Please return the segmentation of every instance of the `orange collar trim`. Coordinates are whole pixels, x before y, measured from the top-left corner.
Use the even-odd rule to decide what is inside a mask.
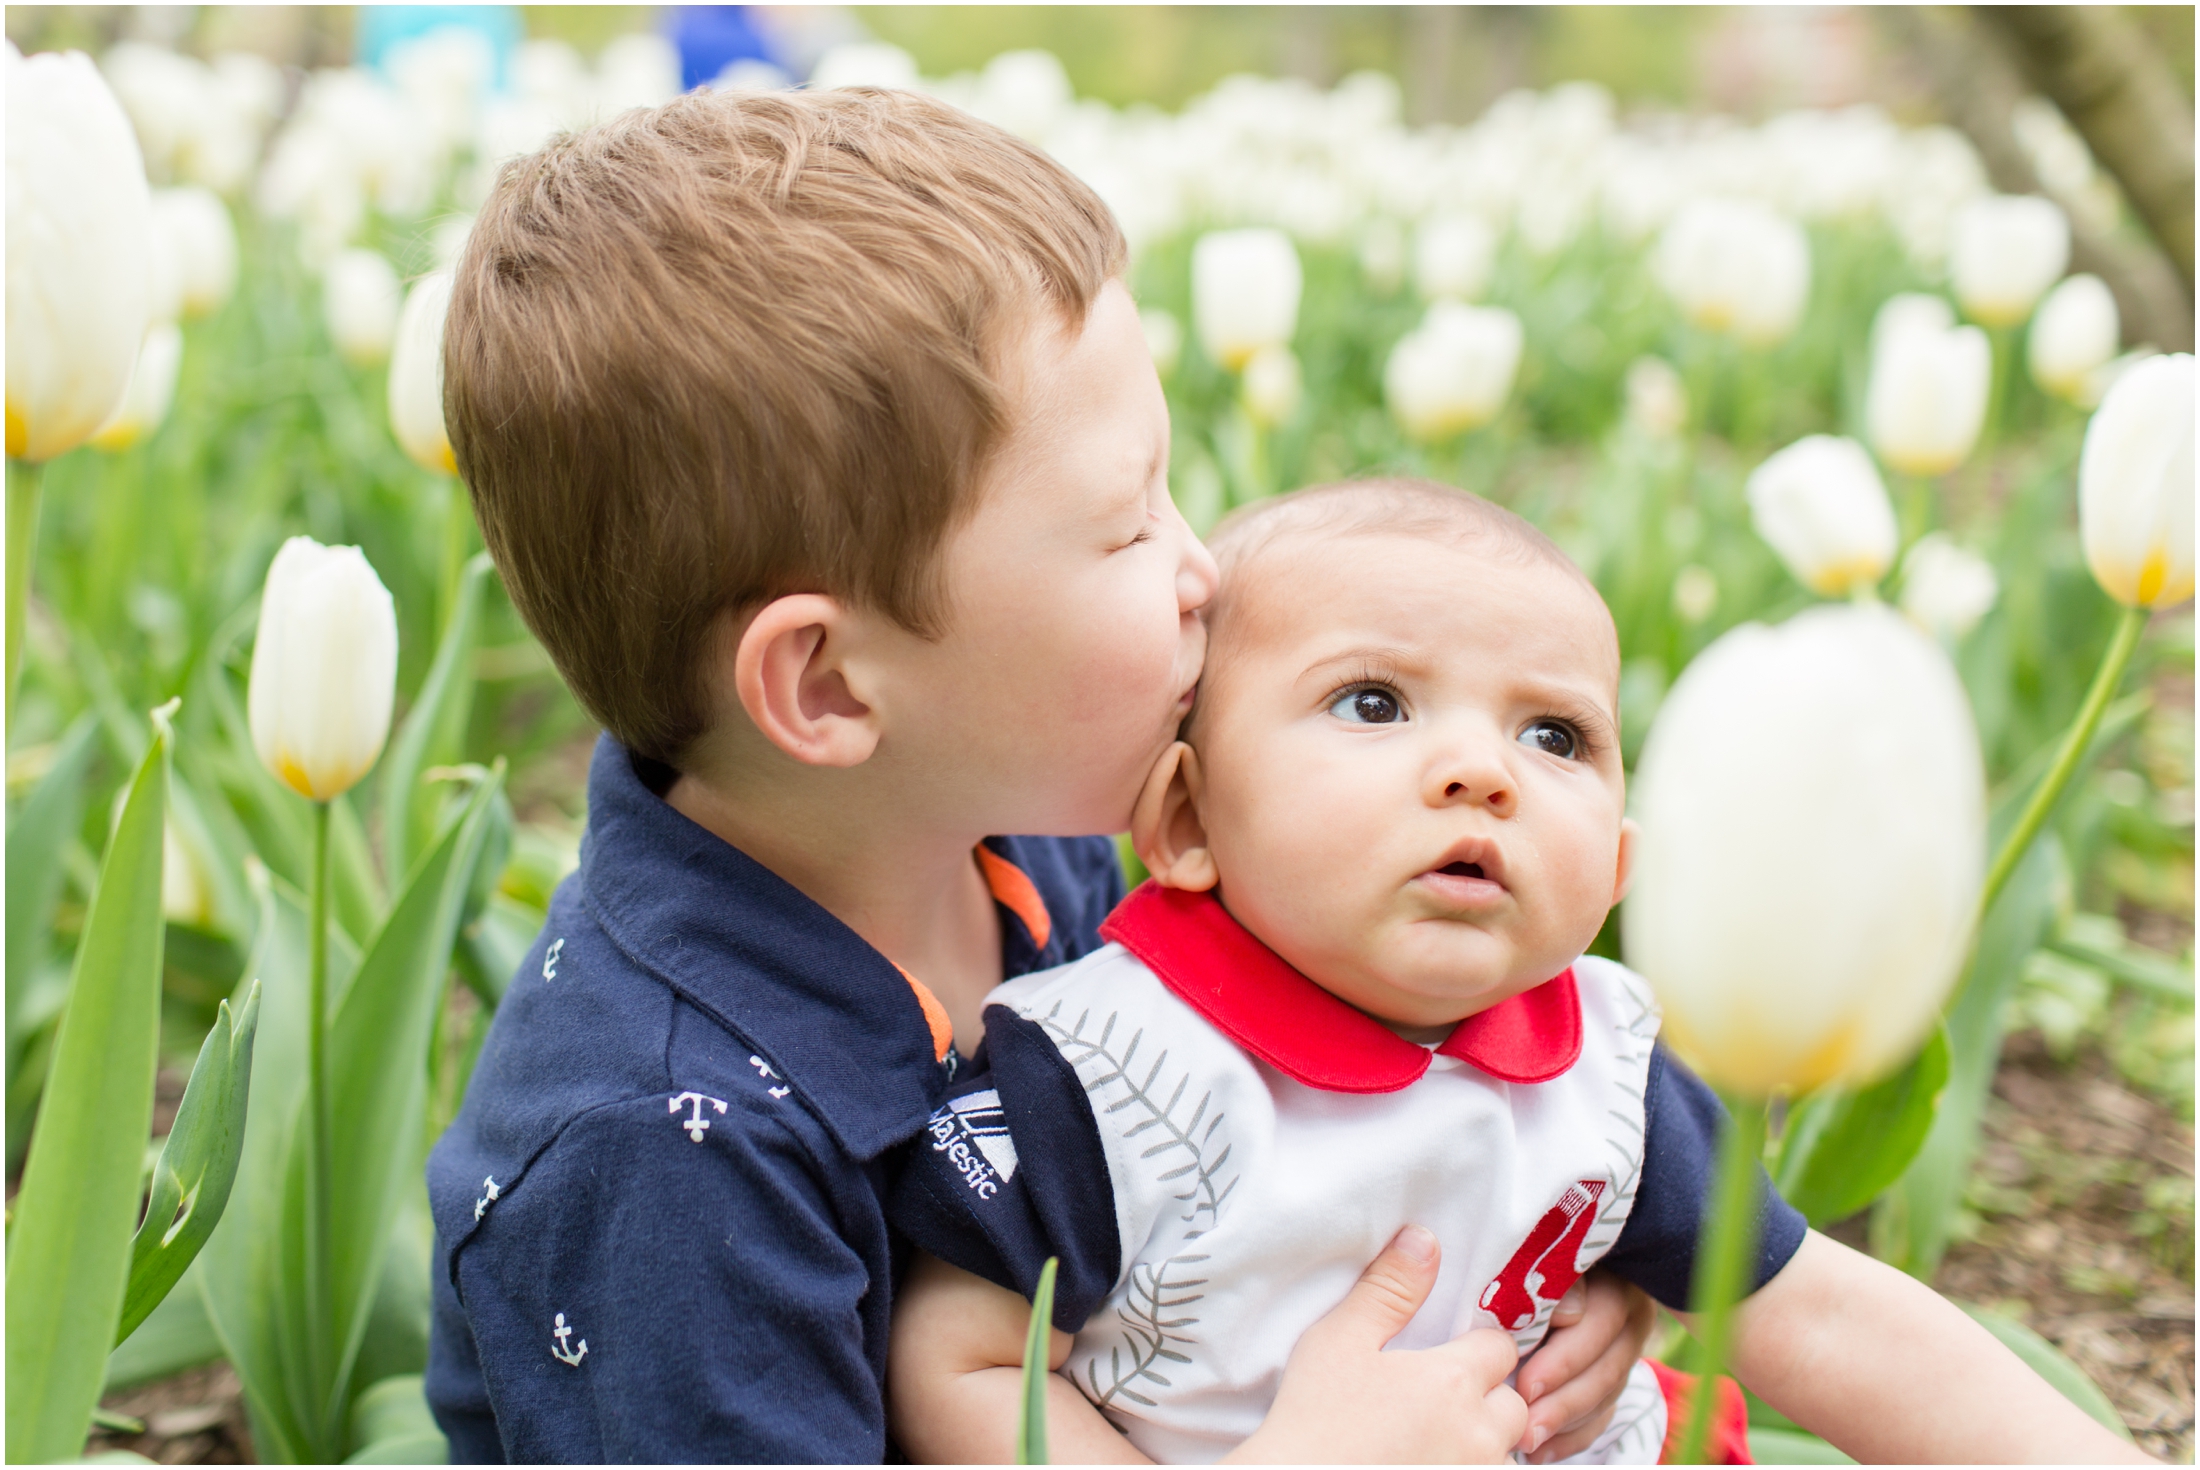
[[[1051,916],[1039,891],[1026,872],[981,843],[974,851],[992,898],[1014,914],[1030,934],[1034,950],[1044,950],[1051,936]],[[935,1062],[944,1060],[953,1042],[953,1025],[943,1005],[929,989],[905,968],[895,965],[914,994],[927,1023],[935,1051]]]

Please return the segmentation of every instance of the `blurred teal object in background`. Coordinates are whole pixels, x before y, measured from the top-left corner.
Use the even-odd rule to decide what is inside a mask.
[[[465,5],[397,4],[357,6],[356,58],[359,64],[386,71],[386,60],[392,48],[442,29],[454,28],[476,32],[490,42],[495,56],[494,86],[503,88],[511,53],[526,36],[519,7],[504,5]]]

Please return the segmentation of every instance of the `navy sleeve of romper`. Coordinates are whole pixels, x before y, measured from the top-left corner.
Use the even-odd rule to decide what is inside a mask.
[[[860,1303],[875,1288],[802,1144],[773,1118],[750,1111],[740,1099],[696,1141],[667,1115],[664,1097],[651,1096],[607,1105],[578,1117],[485,1212],[457,1252],[450,1278],[438,1283],[439,1306],[464,1310],[456,1330],[438,1334],[440,1361],[430,1365],[430,1399],[459,1459],[573,1462],[879,1462],[885,1451],[882,1393],[864,1353]]]
[[[970,1068],[927,1122],[888,1201],[889,1220],[915,1243],[947,1262],[1030,1298],[1047,1257],[1059,1258],[1053,1325],[1066,1332],[1077,1332],[1112,1288],[1120,1267],[1120,1240],[1105,1157],[1085,1089],[1043,1029],[1002,1006],[989,1006],[984,1013],[985,1038]]]
[[[1634,1204],[1617,1242],[1599,1262],[1673,1310],[1690,1309],[1696,1245],[1715,1171],[1718,1137],[1728,1115],[1717,1095],[1659,1044],[1653,1054],[1646,1087],[1644,1162]],[[1750,1288],[1753,1292],[1772,1279],[1796,1253],[1808,1228],[1804,1217],[1778,1195],[1760,1167],[1761,1208],[1757,1262]]]

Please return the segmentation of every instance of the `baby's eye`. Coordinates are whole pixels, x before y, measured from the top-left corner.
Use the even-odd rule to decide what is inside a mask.
[[[1517,738],[1522,743],[1562,759],[1574,759],[1582,753],[1583,743],[1578,733],[1570,725],[1558,720],[1544,719],[1535,721],[1525,727]]]
[[[1348,722],[1375,724],[1400,723],[1405,717],[1401,703],[1394,693],[1378,686],[1363,686],[1342,692],[1329,707],[1329,712]]]

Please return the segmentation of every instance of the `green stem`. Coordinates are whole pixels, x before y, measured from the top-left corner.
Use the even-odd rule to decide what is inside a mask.
[[[2126,607],[2093,684],[2054,761],[1993,860],[1982,891],[1977,913],[1984,918],[2046,820],[2077,768],[2137,648],[2149,615],[2147,608]]]
[[[333,1315],[330,1249],[332,1159],[332,1114],[327,1063],[329,863],[331,804],[324,800],[314,804],[310,898],[307,1051],[309,1148],[307,1156],[306,1241],[306,1307],[310,1377],[315,1395],[326,1392],[332,1360]]]
[[[448,629],[456,610],[461,580],[470,548],[472,521],[469,496],[462,482],[445,476],[444,483],[447,498],[443,555],[440,572],[439,603],[443,629]]]
[[[2009,393],[2017,338],[2016,328],[2002,326],[1986,327],[1990,345],[1990,378],[1985,418],[1973,453],[1982,460],[1998,444],[2006,419],[2006,399]]]
[[[1765,1105],[1753,1099],[1732,1099],[1729,1104],[1731,1115],[1722,1133],[1711,1214],[1699,1255],[1694,1291],[1694,1332],[1702,1349],[1701,1376],[1677,1463],[1701,1465],[1715,1411],[1717,1380],[1725,1360],[1733,1307],[1742,1295],[1749,1264],[1755,1258],[1759,1226],[1759,1168],[1765,1129]]]
[[[1933,518],[1933,487],[1929,480],[1920,475],[1900,474],[1897,479],[1902,526],[1901,540],[1905,548],[1912,545],[1931,529]]]
[[[44,464],[10,459],[7,463],[6,485],[5,646],[5,690],[7,722],[11,727],[25,626]]]

